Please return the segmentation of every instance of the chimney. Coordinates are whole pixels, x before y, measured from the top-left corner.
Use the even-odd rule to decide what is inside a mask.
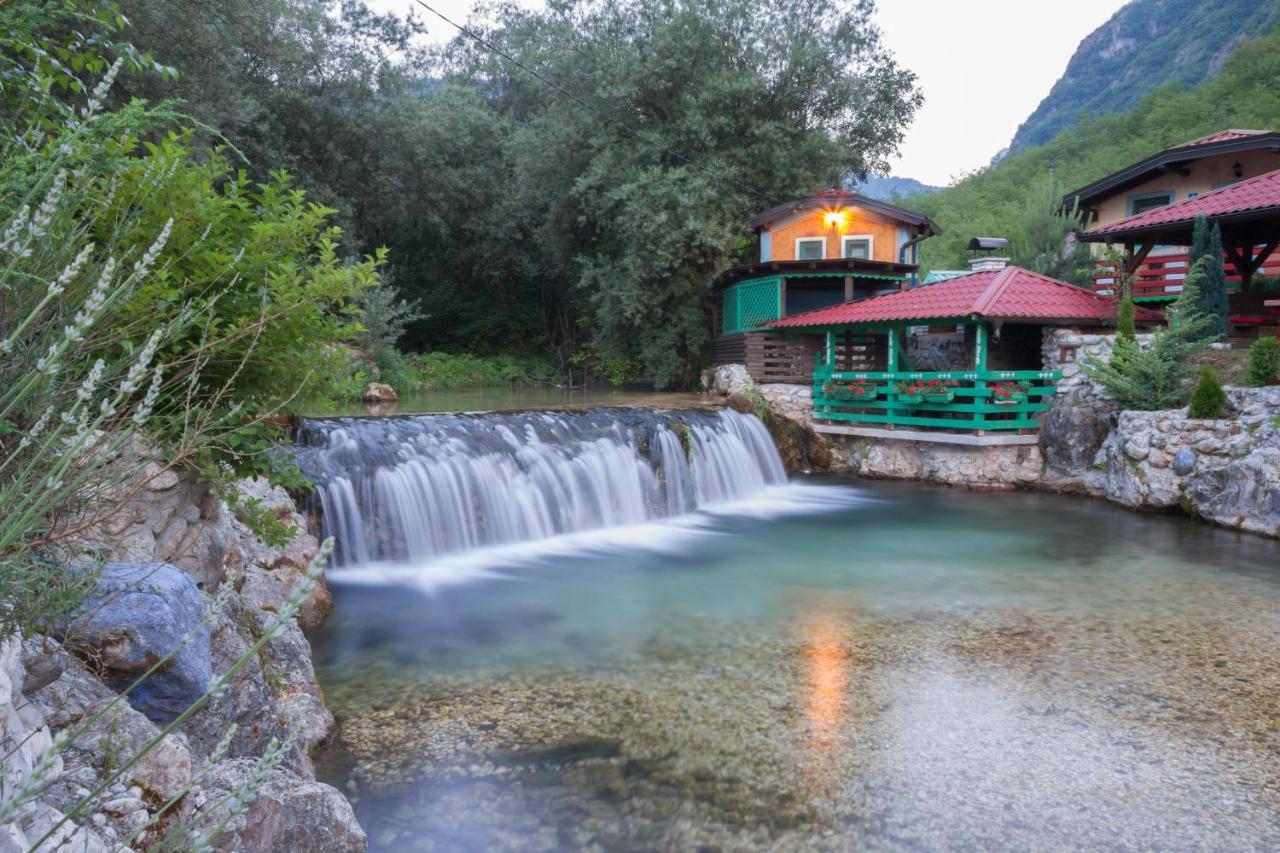
[[[970,260],[971,272],[999,271],[1008,265],[1008,257],[993,255],[987,255],[980,257],[975,257]],[[974,237],[969,241],[968,248],[972,251],[986,251],[1007,249],[1008,243],[1007,238],[991,237]]]

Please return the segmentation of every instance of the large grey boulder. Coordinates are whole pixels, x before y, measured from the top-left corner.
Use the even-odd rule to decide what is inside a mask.
[[[201,625],[206,613],[205,603],[193,579],[179,568],[165,563],[109,563],[102,569],[80,615],[64,627],[61,638],[70,651],[93,665],[111,688],[122,690],[172,651],[170,660],[128,695],[129,703],[154,721],[170,721],[204,694],[212,676],[209,628]]]
[[[90,768],[89,785],[95,784],[96,777],[110,773],[123,758],[133,756],[159,735],[160,729],[143,714],[126,703],[115,701],[117,696],[80,662],[56,644],[38,640],[27,640],[24,658],[29,668],[34,662],[47,660],[55,663],[60,673],[52,682],[28,693],[42,720],[56,731],[70,729],[81,731],[63,753],[68,769]],[[163,801],[180,794],[192,779],[193,763],[184,734],[177,733],[166,736],[145,756],[129,770],[123,781],[139,787]],[[55,804],[68,806],[76,800],[69,795]]]
[[[1204,470],[1187,479],[1185,486],[1187,498],[1200,516],[1216,523],[1266,535],[1280,537],[1280,447],[1271,446],[1261,448],[1243,458],[1217,468]]]
[[[288,771],[277,768],[267,773],[246,811],[233,817],[215,843],[216,849],[230,851],[262,851],[291,850],[312,853],[358,853],[367,849],[367,838],[351,806],[338,790],[326,784],[302,779]],[[220,802],[239,787],[253,772],[257,762],[251,759],[234,759],[219,763],[203,781],[203,806],[185,805],[181,819],[192,821],[197,829],[212,827],[227,816],[226,807]]]
[[[1055,470],[1080,475],[1090,473],[1096,456],[1111,428],[1114,419],[1112,410],[1104,405],[1059,405],[1050,410],[1043,419],[1041,427],[1041,442],[1046,463]]]

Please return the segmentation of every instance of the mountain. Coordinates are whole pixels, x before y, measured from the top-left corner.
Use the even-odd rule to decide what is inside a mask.
[[[1063,74],[1029,118],[1019,128],[1010,145],[1011,152],[1043,144],[1085,116],[1123,112],[1135,106],[1146,94],[1165,84],[1195,85],[1218,71],[1227,57],[1248,38],[1264,35],[1280,21],[1280,0],[1132,0],[1081,42]]]
[[[928,185],[912,178],[870,176],[867,180],[854,186],[854,191],[874,199],[889,201],[908,195],[930,193],[938,191],[940,187]]]
[[[1247,40],[1227,59],[1219,71],[1193,87],[1169,86],[1152,91],[1129,110],[1085,117],[1041,146],[1027,146],[937,192],[911,196],[896,203],[931,217],[943,232],[921,243],[923,263],[930,269],[963,268],[968,238],[977,234],[1005,236],[1016,242],[1034,220],[1027,214],[1069,192],[1164,149],[1229,128],[1280,130],[1280,27],[1265,36]]]

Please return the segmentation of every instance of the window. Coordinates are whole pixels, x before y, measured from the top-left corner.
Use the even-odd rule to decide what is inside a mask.
[[[795,256],[797,260],[819,260],[824,258],[826,254],[826,238],[797,238],[795,246]]]
[[[1159,192],[1129,198],[1129,215],[1133,216],[1157,208],[1171,204],[1174,200],[1174,194],[1170,192]]]
[[[846,258],[871,259],[872,253],[872,235],[853,235],[842,237],[842,257]]]

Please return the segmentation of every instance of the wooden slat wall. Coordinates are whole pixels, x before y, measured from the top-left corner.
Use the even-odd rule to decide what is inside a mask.
[[[767,333],[748,333],[745,337],[746,367],[757,383],[811,384],[816,357],[823,346],[823,338],[818,336],[803,338],[788,337]],[[887,359],[886,344],[883,336],[858,336],[848,335],[837,341],[836,356],[839,369],[851,371],[868,371],[883,370]]]
[[[746,334],[740,333],[732,335],[721,335],[713,338],[712,345],[712,356],[714,364],[741,364],[746,362]]]

